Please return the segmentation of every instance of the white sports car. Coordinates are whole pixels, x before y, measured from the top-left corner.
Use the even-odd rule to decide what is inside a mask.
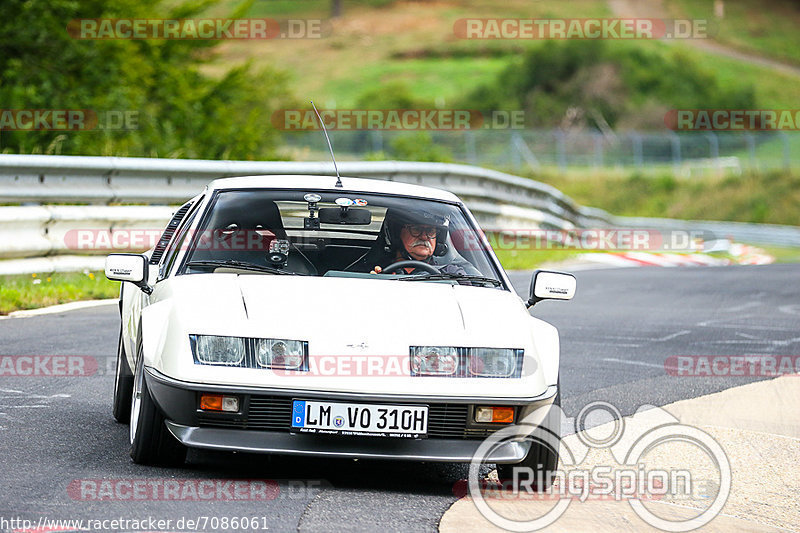
[[[443,190],[379,180],[317,176],[256,176],[219,179],[177,210],[155,248],[146,254],[111,254],[106,261],[106,277],[123,282],[120,295],[121,324],[113,406],[115,419],[130,423],[131,456],[136,463],[181,463],[188,447],[282,454],[452,462],[469,462],[482,440],[498,429],[521,422],[544,423],[528,416],[539,408],[558,404],[559,342],[556,328],[530,315],[527,308],[542,299],[571,299],[576,288],[573,275],[538,270],[533,276],[529,301],[518,297],[471,213],[457,197]],[[556,468],[557,453],[520,440],[496,448],[487,460],[503,465],[524,464],[540,470]]]

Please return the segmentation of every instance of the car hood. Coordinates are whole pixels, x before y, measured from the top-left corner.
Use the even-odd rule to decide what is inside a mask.
[[[223,383],[309,390],[353,391],[399,394],[462,395],[479,391],[498,396],[528,397],[545,391],[546,384],[540,371],[537,332],[554,328],[530,316],[522,300],[514,293],[505,290],[436,282],[415,282],[380,279],[222,274],[197,274],[171,278],[161,294],[155,291],[154,312],[164,303],[162,323],[169,323],[164,345],[154,351],[154,365],[169,376],[201,383]],[[189,349],[188,336],[192,334],[200,334],[287,339],[307,341],[310,366],[334,362],[330,373],[305,371],[300,377],[266,369],[229,368],[194,364]],[[525,349],[523,379],[415,378],[408,374],[409,346],[503,347]],[[382,361],[383,366],[398,362],[406,367],[400,373],[383,367],[374,373],[354,375],[354,368],[340,366],[361,356]],[[185,353],[178,357],[166,356],[172,353]]]
[[[202,332],[261,337],[272,336],[310,341],[312,352],[324,348],[345,350],[350,344],[373,353],[395,353],[398,348],[407,353],[409,344],[439,344],[520,347],[530,341],[527,323],[529,316],[519,297],[509,291],[445,283],[320,277],[215,274],[184,276],[175,284],[174,302],[187,324]]]

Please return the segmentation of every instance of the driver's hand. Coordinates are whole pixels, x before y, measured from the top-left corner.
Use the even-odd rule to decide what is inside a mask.
[[[378,266],[375,266],[373,270],[369,273],[374,274],[380,274],[382,271],[382,267]]]

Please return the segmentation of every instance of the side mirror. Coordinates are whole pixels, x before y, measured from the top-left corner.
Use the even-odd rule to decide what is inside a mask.
[[[542,300],[548,299],[563,300],[569,300],[573,298],[576,290],[576,278],[571,274],[556,271],[536,270],[533,275],[530,290],[530,297],[527,303],[529,308]]]
[[[148,259],[145,255],[137,254],[111,254],[107,256],[105,264],[105,274],[108,279],[113,281],[130,282],[132,283],[148,294],[152,293],[152,289],[148,284]]]

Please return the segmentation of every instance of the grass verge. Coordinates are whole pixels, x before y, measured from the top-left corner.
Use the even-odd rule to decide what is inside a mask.
[[[673,15],[711,21],[712,36],[715,40],[738,49],[755,53],[796,64],[800,63],[800,33],[796,30],[800,24],[800,9],[795,2],[789,2],[778,0],[740,0],[724,2],[724,17],[720,19],[715,18],[715,0],[669,0]]]
[[[800,202],[800,174],[776,171],[763,173],[746,173],[740,176],[731,175],[711,176],[700,178],[679,178],[667,173],[660,175],[646,175],[636,172],[626,174],[606,173],[533,174],[529,177],[556,187],[581,205],[601,208],[615,215],[703,220],[714,220],[793,225],[800,226],[800,211],[796,210]]]
[[[119,282],[109,281],[102,272],[59,272],[24,275],[0,276],[0,315],[6,315],[12,311],[37,308],[81,300],[104,299],[117,297],[119,293]]]
[[[800,263],[800,248],[794,248],[770,246],[754,245],[761,249],[767,254],[775,258],[775,263]]]

